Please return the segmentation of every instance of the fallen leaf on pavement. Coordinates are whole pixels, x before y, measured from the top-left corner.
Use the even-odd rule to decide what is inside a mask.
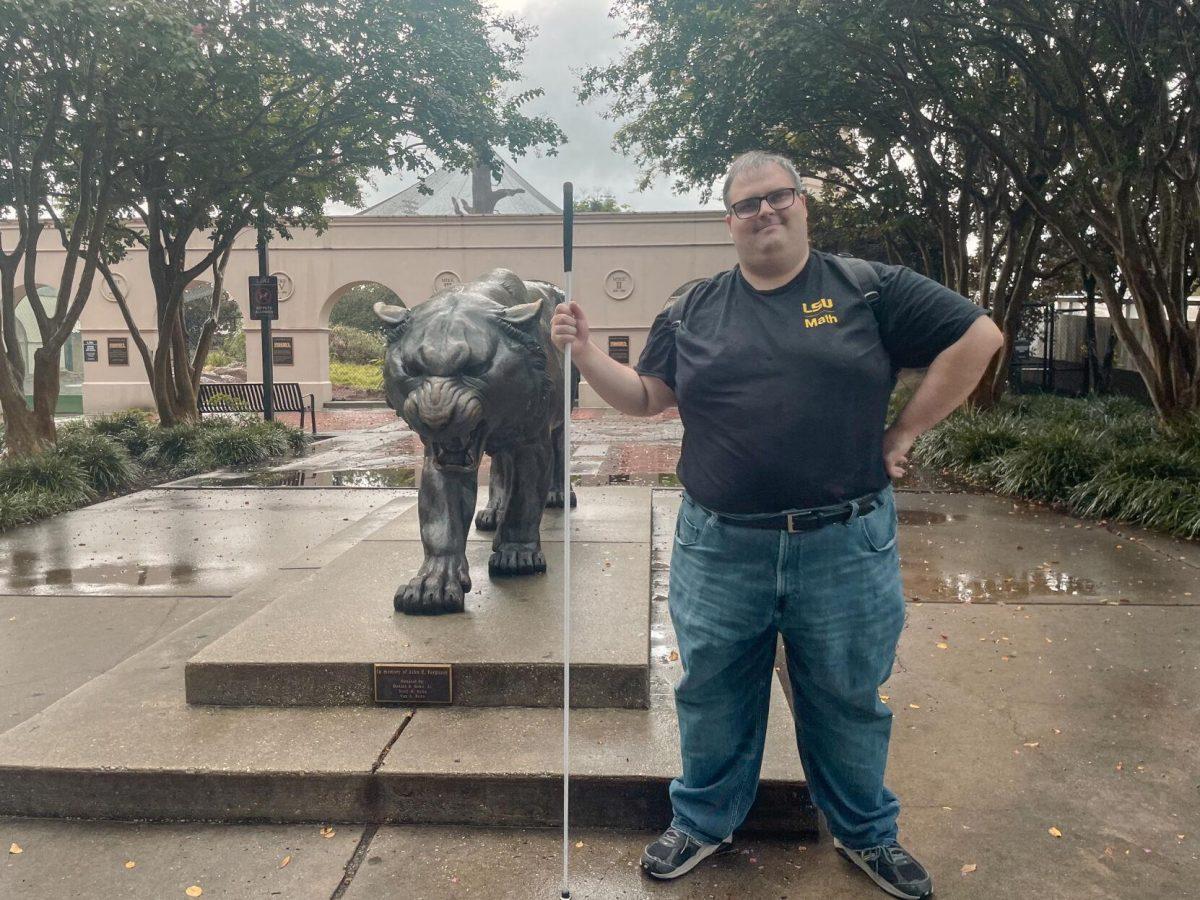
[[[281,869],[286,866],[290,863],[292,859],[291,855],[286,855],[279,864],[277,867]]]
[[[965,876],[974,872],[977,870],[977,864],[971,863],[967,864],[964,864],[961,869],[961,874]]]
[[[583,848],[584,846],[584,842],[582,841],[577,841],[574,846],[577,848]]]
[[[908,708],[915,709],[919,709],[921,708],[918,704],[914,703],[910,703]]]
[[[185,891],[186,895],[193,898],[200,897],[203,893],[203,889],[197,885],[189,886]]]
[[[1024,742],[1023,746],[1031,748],[1035,748],[1040,745],[1040,741],[1033,741],[1031,742]]]
[[[944,642],[939,642],[935,645],[938,649],[947,650],[948,648],[948,644]]]
[[[1062,838],[1062,832],[1056,827],[1051,826],[1048,830],[1048,833],[1053,836],[1057,838]]]
[[[331,826],[326,826],[321,829],[320,833],[322,837],[329,838],[333,837],[336,833],[335,829]]]
[[[127,869],[131,869],[136,867],[136,861],[129,860],[124,863],[124,867]]]
[[[14,842],[10,844],[9,853],[12,854],[18,854],[23,853],[23,849],[16,843]]]
[[[679,654],[677,650],[671,650],[668,656],[668,661],[673,662],[679,660]]]

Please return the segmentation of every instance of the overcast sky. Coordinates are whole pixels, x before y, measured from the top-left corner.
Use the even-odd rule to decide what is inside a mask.
[[[509,90],[542,87],[546,94],[526,106],[527,112],[552,118],[566,134],[567,143],[559,148],[557,157],[529,155],[512,161],[516,169],[546,196],[561,204],[563,181],[573,181],[576,196],[604,191],[639,211],[720,208],[720,201],[701,204],[698,191],[678,196],[672,192],[669,179],[663,179],[644,192],[636,191],[638,172],[635,163],[612,149],[612,139],[618,123],[600,117],[607,100],[579,104],[573,93],[578,84],[578,70],[614,59],[623,44],[615,36],[621,24],[608,17],[609,0],[491,0],[503,12],[516,13],[538,29],[538,36],[528,44],[522,82]],[[415,182],[415,174],[379,177],[373,185],[364,185],[364,200],[368,206],[394,194]],[[344,207],[330,207],[331,213],[351,212]]]

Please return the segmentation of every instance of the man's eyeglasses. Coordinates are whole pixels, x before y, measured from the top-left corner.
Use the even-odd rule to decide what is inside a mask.
[[[765,199],[771,208],[778,211],[789,207],[794,204],[797,196],[797,189],[793,187],[774,191],[765,196],[749,197],[732,204],[731,210],[738,219],[748,219],[757,215],[761,207],[761,202]]]

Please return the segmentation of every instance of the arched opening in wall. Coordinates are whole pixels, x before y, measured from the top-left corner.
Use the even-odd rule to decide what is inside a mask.
[[[59,400],[57,408],[59,412],[82,412],[82,390],[84,377],[82,330],[77,322],[71,334],[63,345],[59,360]],[[27,398],[33,399],[34,354],[43,346],[35,314],[23,288],[18,288],[15,315],[17,338],[24,364],[24,390]],[[52,313],[57,302],[57,289],[51,286],[39,284],[36,290],[43,310]]]
[[[392,290],[379,282],[361,281],[344,286],[331,297],[332,304],[327,302],[329,327],[329,368],[333,400],[383,400],[382,368],[385,340],[381,323],[372,309],[377,302],[404,307],[406,303]]]
[[[662,308],[665,309],[678,299],[686,294],[692,288],[706,279],[693,279],[677,287],[665,301]]]
[[[246,345],[243,316],[238,304],[230,296],[227,290],[222,289],[222,296],[218,306],[215,331],[212,336],[201,380],[207,383],[230,383],[246,381]],[[204,331],[205,325],[212,318],[213,286],[210,281],[196,280],[184,289],[183,300],[184,327],[188,340],[189,352],[194,356]]]

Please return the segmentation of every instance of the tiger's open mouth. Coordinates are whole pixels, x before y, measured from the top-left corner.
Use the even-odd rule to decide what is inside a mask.
[[[486,430],[481,422],[465,439],[459,436],[443,440],[430,440],[429,444],[432,449],[434,463],[438,468],[453,470],[476,470],[481,460]]]

